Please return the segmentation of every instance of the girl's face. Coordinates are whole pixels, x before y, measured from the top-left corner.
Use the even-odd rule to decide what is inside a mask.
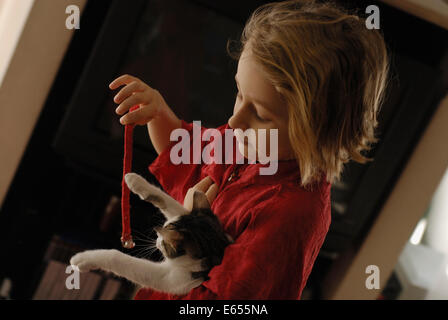
[[[280,94],[276,91],[274,87],[267,79],[254,59],[247,47],[243,52],[239,60],[237,73],[235,78],[238,89],[233,114],[228,123],[232,129],[240,129],[244,131],[248,129],[253,129],[256,131],[260,129],[266,129],[266,150],[267,156],[269,156],[270,144],[276,141],[270,141],[270,129],[278,129],[278,160],[286,160],[294,158],[288,135],[288,117],[286,103]],[[249,141],[249,146],[246,141],[239,144],[239,148],[244,157],[248,159],[248,148],[256,147],[255,141]]]

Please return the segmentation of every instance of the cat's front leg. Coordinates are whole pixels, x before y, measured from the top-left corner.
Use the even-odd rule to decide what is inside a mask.
[[[74,266],[78,267],[80,272],[87,272],[92,270],[101,269],[106,271],[110,270],[113,263],[114,258],[117,256],[118,250],[113,249],[111,250],[99,249],[101,250],[90,250],[78,253],[70,259],[70,264]]]
[[[188,214],[189,212],[178,202],[159,188],[151,184],[145,179],[141,176],[137,174],[133,173],[129,173],[125,175],[125,181],[130,190],[134,193],[138,195],[141,199],[151,203],[160,209],[167,219],[171,219],[179,216]]]

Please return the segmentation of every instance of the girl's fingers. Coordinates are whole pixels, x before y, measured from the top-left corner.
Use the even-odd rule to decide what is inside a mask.
[[[127,113],[127,114],[120,118],[120,123],[123,125],[128,125],[137,124],[135,123],[142,119],[142,109],[140,108],[138,109]]]
[[[188,189],[188,190],[184,199],[184,203],[183,204],[184,208],[188,210],[190,212],[192,210],[193,204],[193,199],[194,189],[192,188]]]
[[[214,182],[209,188],[206,193],[207,198],[210,204],[212,204],[218,193],[218,184],[217,186]]]
[[[110,83],[109,86],[110,89],[113,90],[120,86],[124,84],[127,84],[138,79],[130,75],[126,74],[117,78]]]
[[[198,190],[204,192],[202,193],[206,193],[206,192],[213,183],[213,180],[208,176],[207,176],[199,182],[193,187],[194,190]]]
[[[116,108],[115,112],[120,115],[122,115],[126,113],[132,106],[139,104],[148,104],[149,102],[146,98],[141,92],[138,92],[133,94],[126,99]]]
[[[154,111],[150,107],[145,109],[141,107],[131,112],[128,112],[127,114],[120,118],[120,123],[124,125],[128,125],[132,124],[143,125],[150,121],[153,117],[154,116],[151,111]]]
[[[215,199],[218,192],[218,187],[208,175],[207,177],[203,179],[198,183],[192,187],[188,189],[188,190],[184,199],[184,207],[189,211],[191,211],[193,207],[193,196],[195,191],[197,190],[203,192],[206,196],[209,203],[211,205],[214,200]]]
[[[193,189],[201,191],[206,194],[208,200],[211,205],[216,196],[218,192],[218,187],[213,181],[210,176],[207,176],[194,186]]]
[[[115,103],[120,104],[123,100],[127,98],[135,92],[141,92],[145,89],[143,84],[139,81],[133,81],[127,85],[118,92],[113,99]]]

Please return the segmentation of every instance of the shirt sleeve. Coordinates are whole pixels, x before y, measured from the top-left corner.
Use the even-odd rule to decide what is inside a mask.
[[[221,264],[213,268],[209,274],[210,279],[191,291],[186,296],[178,296],[158,293],[152,298],[157,299],[206,300],[267,300],[300,298],[301,294],[314,262],[325,238],[327,225],[321,220],[322,216],[308,205],[297,211],[297,207],[293,208],[277,200],[263,203],[256,207],[251,215],[248,225],[235,242],[227,247]]]

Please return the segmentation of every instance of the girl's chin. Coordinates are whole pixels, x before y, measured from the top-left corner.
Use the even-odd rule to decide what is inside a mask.
[[[259,155],[257,151],[253,148],[252,144],[242,143],[238,143],[238,149],[240,153],[244,158],[249,160],[249,163],[261,162],[262,163],[267,163],[271,161],[275,161],[282,160],[282,158],[270,157],[270,155],[264,156],[261,157],[261,161]],[[293,157],[289,158],[285,157],[286,160],[293,159],[295,158]],[[256,161],[250,160],[254,158],[254,154],[256,158]],[[249,154],[251,154],[251,158],[249,158]]]

